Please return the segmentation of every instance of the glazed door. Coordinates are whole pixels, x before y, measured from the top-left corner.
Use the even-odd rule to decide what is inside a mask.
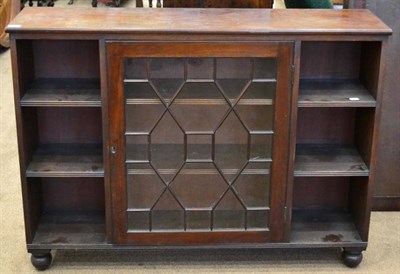
[[[110,128],[109,136],[113,217],[113,237],[115,243],[144,245],[226,244],[282,241],[284,228],[284,211],[287,174],[289,118],[291,86],[292,44],[273,42],[178,42],[108,42],[107,46]]]

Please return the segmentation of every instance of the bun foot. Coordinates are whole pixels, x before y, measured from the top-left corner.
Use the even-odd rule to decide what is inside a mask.
[[[353,268],[358,266],[361,262],[363,258],[362,251],[348,250],[344,249],[342,253],[342,259],[344,264],[349,267]]]
[[[36,253],[32,253],[31,258],[31,262],[32,264],[37,270],[42,271],[46,270],[51,264],[52,260],[52,256],[50,252],[50,251],[46,252]]]

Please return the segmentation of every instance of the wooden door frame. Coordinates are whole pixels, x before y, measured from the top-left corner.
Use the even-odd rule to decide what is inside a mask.
[[[218,41],[208,42],[132,42],[108,41],[106,45],[109,86],[109,103],[108,107],[109,117],[109,145],[116,148],[115,153],[110,154],[110,168],[113,238],[114,244],[159,245],[190,245],[213,244],[232,244],[278,242],[284,242],[284,221],[286,197],[288,159],[289,155],[289,134],[292,85],[291,85],[294,43],[290,42],[222,42]],[[168,232],[128,233],[126,211],[127,200],[126,189],[125,146],[124,134],[125,130],[123,83],[123,59],[127,57],[145,57],[149,58],[162,57],[272,57],[278,58],[277,83],[276,92],[280,94],[275,98],[274,134],[273,155],[271,182],[276,182],[271,184],[269,227],[271,231],[209,232]]]

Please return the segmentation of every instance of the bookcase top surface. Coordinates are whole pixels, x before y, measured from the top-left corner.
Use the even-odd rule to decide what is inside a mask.
[[[105,34],[122,33],[126,34],[143,33],[168,33],[249,34],[283,34],[300,35],[369,34],[390,34],[392,30],[368,10],[319,10],[289,9],[285,10],[275,9],[159,9],[96,8],[25,8],[20,13],[7,27],[7,31],[11,33],[22,33],[26,32],[37,33]]]

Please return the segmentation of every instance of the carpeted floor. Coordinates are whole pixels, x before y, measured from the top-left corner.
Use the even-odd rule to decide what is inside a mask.
[[[340,257],[340,250],[333,249],[309,250],[253,250],[231,251],[154,251],[138,252],[126,251],[122,252],[100,251],[60,251],[55,254],[53,264],[48,271],[58,273],[109,273],[113,271],[120,273],[264,273],[382,273],[392,274],[400,273],[400,212],[373,212],[372,219],[369,246],[364,255],[364,260],[357,269],[350,269],[341,264]],[[35,271],[31,265],[25,244],[17,148],[11,72],[9,50],[0,50],[0,273],[34,273]],[[84,0],[76,0],[77,5]],[[61,6],[61,0],[57,1]]]

